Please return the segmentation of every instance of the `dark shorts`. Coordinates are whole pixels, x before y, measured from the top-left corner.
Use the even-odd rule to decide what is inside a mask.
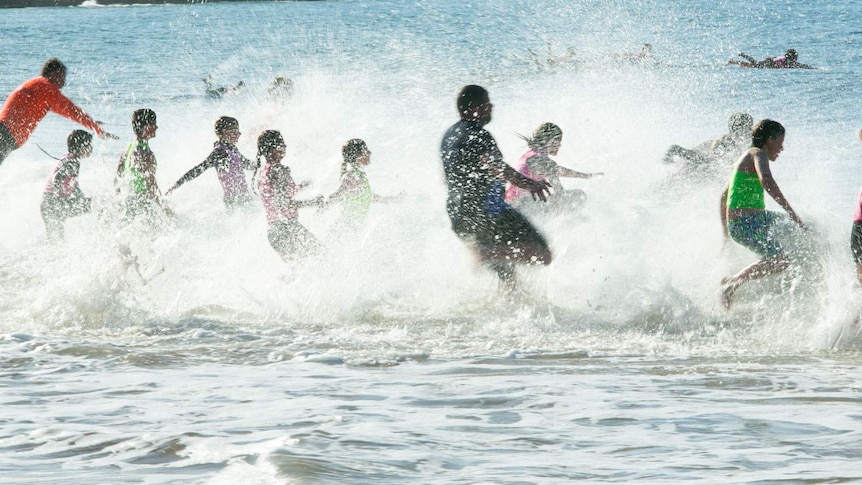
[[[246,209],[250,206],[252,201],[252,197],[247,193],[242,193],[234,195],[225,195],[223,198],[224,203],[229,212],[232,212],[239,209]]]
[[[727,224],[728,233],[734,241],[764,257],[774,257],[783,253],[783,249],[780,243],[774,236],[774,227],[781,217],[779,214],[765,210],[731,219]]]
[[[852,226],[850,242],[850,246],[853,257],[856,264],[862,264],[862,222],[854,222]]]
[[[0,122],[0,163],[2,163],[8,155],[18,147],[11,133],[6,125]]]
[[[45,221],[50,219],[57,220],[62,220],[84,214],[89,213],[91,209],[91,199],[87,197],[77,197],[61,198],[47,197],[42,200],[41,209],[42,216]]]
[[[41,213],[46,229],[49,240],[56,240],[64,238],[64,221],[69,218],[89,213],[91,209],[91,199],[86,197],[72,197],[66,198],[44,197],[41,206]]]
[[[289,220],[278,220],[270,223],[268,230],[268,239],[271,245],[283,258],[288,259],[299,258],[309,256],[319,252],[322,248],[316,237],[296,220],[293,219]]]
[[[452,217],[452,226],[457,235],[466,242],[475,243],[480,255],[485,260],[507,258],[519,259],[519,253],[538,254],[549,253],[549,248],[545,239],[525,217],[516,210],[508,209],[496,215],[480,214],[473,217]]]

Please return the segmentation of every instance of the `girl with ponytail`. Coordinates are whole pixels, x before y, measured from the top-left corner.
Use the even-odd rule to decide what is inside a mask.
[[[257,162],[265,161],[260,169],[260,177],[256,184],[265,210],[268,226],[268,238],[271,245],[284,260],[297,259],[320,252],[322,247],[316,237],[298,222],[298,208],[310,206],[322,206],[324,197],[320,196],[312,200],[296,200],[295,195],[299,188],[292,177],[290,167],[280,164],[285,155],[286,147],[282,135],[276,130],[266,130],[258,137]]]

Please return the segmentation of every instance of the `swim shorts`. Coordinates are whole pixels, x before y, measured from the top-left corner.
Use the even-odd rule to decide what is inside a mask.
[[[0,122],[0,163],[2,163],[8,155],[18,147],[11,133],[6,125]]]
[[[290,259],[297,257],[302,257],[311,255],[320,251],[321,247],[316,237],[303,226],[295,219],[288,220],[277,220],[269,224],[268,233],[268,239],[271,245],[283,258]]]
[[[526,250],[540,254],[549,252],[548,244],[544,238],[526,218],[516,210],[508,209],[494,215],[485,214],[472,218],[468,221],[464,219],[453,221],[453,228],[462,240],[475,242],[481,257],[486,260],[504,257],[513,256]]]
[[[783,248],[773,234],[773,227],[781,218],[780,214],[768,211],[762,211],[731,219],[727,224],[728,233],[734,241],[764,257],[774,257],[783,253]]]
[[[862,222],[853,222],[850,241],[851,251],[856,264],[862,264]]]

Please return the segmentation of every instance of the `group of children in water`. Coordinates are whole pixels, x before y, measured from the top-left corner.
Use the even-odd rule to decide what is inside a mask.
[[[273,248],[286,260],[318,253],[322,244],[298,221],[298,208],[310,206],[323,207],[336,203],[342,204],[342,214],[351,221],[360,221],[366,217],[374,195],[364,169],[370,162],[371,152],[363,140],[353,139],[344,144],[340,187],[329,197],[319,196],[310,200],[299,200],[295,197],[302,185],[295,182],[288,166],[282,164],[286,147],[283,137],[277,130],[266,130],[258,136],[256,157],[253,161],[242,155],[236,145],[241,135],[239,124],[235,118],[224,116],[215,121],[216,141],[209,156],[182,176],[165,192],[166,196],[211,168],[215,170],[223,192],[223,203],[229,212],[248,208],[255,199],[247,181],[245,171],[252,172],[252,183],[263,205],[268,225],[268,238]],[[149,140],[155,137],[158,128],[156,113],[149,109],[139,109],[132,114],[132,127],[136,138],[121,156],[116,169],[115,190],[120,197],[123,217],[127,222],[137,219],[153,222],[173,215],[163,197],[156,180],[157,160],[149,146]],[[62,239],[64,220],[90,211],[90,200],[81,193],[77,181],[81,160],[92,154],[92,135],[83,130],[74,130],[67,139],[69,153],[58,162],[50,177],[43,196],[42,214],[50,240]]]
[[[602,173],[583,173],[561,166],[553,160],[561,145],[563,130],[553,123],[543,123],[526,140],[529,150],[519,159],[517,171],[504,164],[493,137],[482,127],[491,120],[491,104],[486,90],[477,86],[466,86],[457,100],[461,119],[445,135],[441,150],[450,194],[446,205],[456,233],[470,245],[483,240],[478,251],[502,279],[513,277],[513,262],[550,262],[550,253],[543,238],[516,210],[533,211],[550,205],[566,211],[581,205],[585,197],[582,191],[564,189],[561,177],[589,178]],[[282,163],[287,149],[281,133],[270,129],[259,134],[255,160],[244,157],[235,146],[241,134],[237,119],[224,116],[215,121],[216,141],[209,156],[178,179],[166,192],[166,196],[213,167],[223,190],[223,203],[228,211],[250,207],[258,193],[266,215],[269,243],[286,261],[320,252],[322,243],[298,221],[298,209],[311,206],[322,207],[339,202],[347,220],[362,221],[375,197],[364,169],[370,162],[371,151],[363,140],[351,139],[342,146],[341,185],[331,196],[302,200],[295,198],[302,185],[294,181],[290,168]],[[785,130],[781,124],[767,118],[752,126],[752,116],[738,112],[729,120],[729,133],[706,146],[691,151],[672,145],[665,158],[684,158],[694,166],[712,163],[745,150],[732,166],[730,181],[722,196],[721,220],[726,235],[763,258],[722,281],[722,304],[729,308],[735,293],[743,283],[785,270],[791,264],[774,232],[779,215],[765,209],[765,193],[774,199],[800,229],[807,229],[789,204],[771,174],[769,162],[775,161],[783,149]],[[22,144],[49,109],[74,120],[104,137],[115,138],[59,92],[65,81],[65,66],[54,58],[44,66],[42,76],[25,83],[8,97],[0,114],[0,162]],[[114,186],[122,202],[122,215],[127,221],[142,218],[151,221],[172,214],[156,182],[156,159],[148,144],[158,130],[156,114],[152,109],[137,109],[132,116],[132,127],[136,138],[119,158]],[[91,199],[83,195],[78,184],[81,160],[92,155],[92,133],[75,129],[67,138],[68,153],[55,166],[45,186],[41,211],[49,240],[63,239],[65,220],[91,211]],[[851,235],[851,249],[862,284],[862,196],[861,192]],[[525,255],[532,253],[546,255],[540,258]],[[252,172],[250,185],[244,172]]]

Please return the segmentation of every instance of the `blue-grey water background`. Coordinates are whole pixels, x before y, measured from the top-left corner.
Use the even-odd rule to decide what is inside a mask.
[[[81,171],[81,185],[99,213],[68,221],[65,242],[48,246],[39,214],[40,193],[54,162],[38,148],[60,156],[73,123],[51,114],[0,171],[0,483],[293,484],[551,484],[571,481],[661,483],[848,483],[862,480],[861,336],[852,324],[862,301],[848,247],[850,221],[862,176],[862,144],[855,140],[862,89],[862,3],[841,1],[436,0],[342,1],[126,6],[3,10],[0,15],[0,97],[37,73],[46,58],[57,56],[70,67],[66,93],[122,140],[99,140]],[[129,114],[142,106],[157,110],[160,129],[152,143],[162,190],[210,152],[215,118],[229,114],[241,120],[241,151],[253,157],[256,134],[271,127],[284,133],[295,178],[313,182],[303,195],[329,194],[337,187],[341,144],[353,137],[365,138],[374,154],[368,173],[376,193],[399,198],[374,205],[366,227],[347,235],[337,230],[337,211],[302,210],[301,221],[327,244],[326,256],[287,265],[268,246],[263,212],[225,216],[216,176],[208,172],[168,197],[178,222],[158,234],[119,229],[112,219],[113,167],[131,137]],[[488,87],[495,109],[490,129],[511,164],[526,150],[520,137],[547,120],[561,125],[565,134],[558,162],[577,170],[605,172],[603,177],[565,182],[589,194],[582,212],[536,220],[555,250],[553,265],[521,272],[527,294],[505,300],[449,229],[438,149],[441,135],[456,118],[454,94],[471,82]],[[659,162],[669,144],[693,146],[724,133],[728,116],[738,110],[779,120],[788,128],[785,149],[772,170],[788,198],[812,231],[794,235],[801,256],[793,272],[744,287],[730,313],[719,308],[719,279],[755,260],[755,255],[723,240],[717,214],[721,178],[674,184],[676,167]],[[791,47],[819,70],[752,71],[725,65],[740,50],[764,58]],[[559,54],[573,45],[577,61],[551,69],[538,69],[528,51]],[[268,97],[267,84],[278,75],[295,81],[295,96],[279,102]],[[245,89],[217,100],[204,97],[202,77],[222,86],[244,80]],[[649,42],[656,62],[631,63],[618,59]],[[120,258],[119,244],[133,248],[147,283]]]

